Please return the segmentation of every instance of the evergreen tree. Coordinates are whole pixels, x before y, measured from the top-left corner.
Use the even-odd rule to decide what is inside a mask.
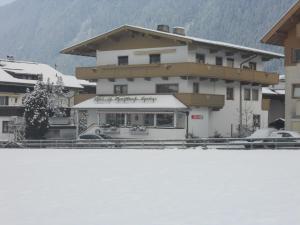
[[[27,92],[24,98],[24,103],[25,111],[24,115],[25,119],[25,137],[28,139],[40,139],[44,138],[45,133],[46,133],[49,126],[49,93],[47,89],[46,85],[39,81],[38,81],[36,85],[34,86],[34,90],[32,91],[27,90]]]

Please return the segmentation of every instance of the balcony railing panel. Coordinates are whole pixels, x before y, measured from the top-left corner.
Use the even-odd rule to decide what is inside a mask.
[[[213,78],[234,81],[239,81],[243,82],[256,83],[264,85],[271,85],[279,83],[279,78],[278,74],[252,70],[235,68],[220,66],[187,62],[185,63],[156,64],[127,65],[125,66],[119,66],[115,65],[111,66],[85,67],[77,68],[76,73],[77,78],[82,79],[99,79],[122,78],[165,77],[170,77],[187,76],[207,78]]]

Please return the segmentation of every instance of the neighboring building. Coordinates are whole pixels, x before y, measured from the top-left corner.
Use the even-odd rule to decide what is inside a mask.
[[[23,121],[19,118],[23,115],[24,109],[22,101],[27,89],[33,89],[35,83],[39,80],[56,84],[58,76],[62,78],[63,84],[65,89],[68,94],[65,98],[59,100],[61,104],[66,110],[66,118],[60,119],[51,119],[51,125],[48,137],[70,137],[70,133],[74,132],[75,127],[71,117],[70,116],[70,109],[74,104],[74,102],[78,103],[80,98],[80,92],[95,93],[95,84],[90,82],[77,80],[74,76],[68,76],[61,73],[48,65],[31,62],[26,62],[16,61],[11,58],[7,60],[0,60],[0,140],[6,140],[14,138],[15,134],[15,129],[12,129],[12,122],[17,122],[21,126]]]
[[[268,121],[269,125],[280,119],[280,120],[284,120],[285,116],[285,75],[280,75],[279,78],[279,84],[270,86],[268,87],[264,87],[262,88],[263,100],[267,103],[265,104],[269,104],[269,110]]]
[[[157,31],[140,27],[126,25],[63,50],[62,53],[67,54],[96,57],[97,63],[96,67],[76,68],[76,78],[97,81],[97,97],[93,98],[75,106],[77,112],[78,132],[80,133],[92,127],[99,132],[103,132],[115,137],[138,138],[183,138],[188,134],[194,137],[206,137],[220,135],[228,137],[238,135],[240,121],[251,130],[268,126],[268,109],[262,98],[262,87],[278,84],[278,74],[263,71],[263,62],[276,58],[283,58],[281,54],[220,42],[186,36],[183,28],[174,28],[172,34],[167,25],[160,25]]]
[[[285,72],[286,78],[285,113],[285,127],[287,130],[291,130],[300,132],[300,16],[300,0],[293,5],[262,39],[263,43],[275,45],[279,46],[283,46],[285,50]]]

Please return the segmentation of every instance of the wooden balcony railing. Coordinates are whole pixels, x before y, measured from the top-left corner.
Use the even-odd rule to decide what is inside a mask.
[[[204,94],[184,93],[177,93],[179,94],[175,94],[176,98],[180,100],[182,103],[190,107],[209,107],[215,109],[220,109],[224,107],[225,101],[225,96],[223,95]]]
[[[279,83],[279,78],[278,74],[245,69],[234,68],[228,67],[196,63],[188,62],[185,63],[157,64],[128,65],[124,66],[115,66],[117,65],[109,66],[87,67],[81,67],[76,69],[76,74],[77,78],[82,79],[100,79],[109,78],[107,79],[116,78],[142,78],[167,77],[190,76],[194,77],[209,78],[221,79],[231,81],[239,81],[252,83],[256,83],[264,85],[271,85]]]

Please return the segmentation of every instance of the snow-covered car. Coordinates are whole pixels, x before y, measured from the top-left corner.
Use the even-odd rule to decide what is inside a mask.
[[[291,147],[300,146],[300,134],[296,132],[290,131],[286,131],[282,130],[278,131],[274,129],[270,128],[266,129],[259,130],[255,132],[247,138],[247,142],[250,143],[255,143],[254,147],[267,147],[272,148],[276,146],[276,144],[275,143],[273,144],[272,142],[276,142],[286,143],[286,145],[282,144],[280,145],[283,146],[289,146]],[[245,148],[250,148],[252,144],[244,144]],[[262,138],[267,138],[264,140],[258,140]],[[259,143],[264,143],[261,145],[257,144]],[[266,143],[271,143],[267,145],[266,144]]]
[[[270,138],[276,138],[277,143],[278,142],[281,142],[280,146],[293,147],[300,146],[300,134],[296,132],[292,131],[286,131],[282,130],[280,131],[272,132],[269,137]],[[275,147],[275,144],[271,144],[267,146],[272,148]],[[272,139],[268,140],[264,141],[266,142],[272,142]]]
[[[77,142],[77,145],[87,145],[91,147],[118,147],[118,143],[113,142],[107,139],[112,139],[111,137],[106,135],[88,134],[82,134],[84,135],[80,135]]]

